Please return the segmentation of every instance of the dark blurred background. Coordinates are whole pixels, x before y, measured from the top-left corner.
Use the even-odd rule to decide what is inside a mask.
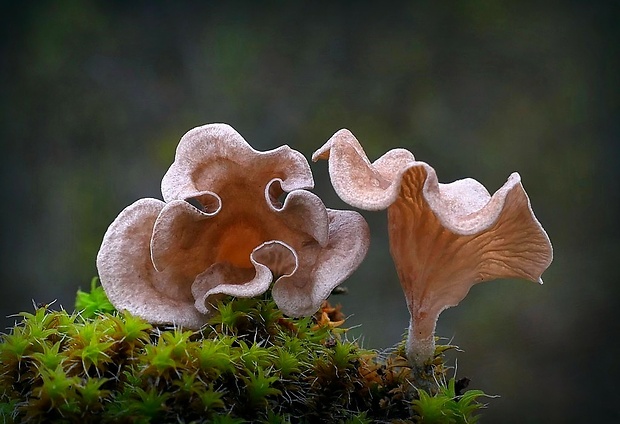
[[[225,122],[234,126],[256,149],[265,150],[287,143],[308,156],[340,128],[348,128],[358,137],[373,160],[389,149],[402,146],[434,166],[442,183],[469,176],[478,179],[493,193],[514,170],[520,173],[536,214],[554,242],[555,260],[544,276],[545,285],[509,280],[477,285],[459,307],[443,312],[436,333],[451,340],[465,351],[457,355],[458,375],[471,378],[471,386],[502,397],[492,400],[483,422],[524,423],[612,422],[620,417],[617,401],[619,371],[618,310],[618,249],[619,69],[619,2],[503,2],[499,1],[403,2],[381,7],[367,2],[190,2],[68,0],[0,3],[0,137],[2,144],[2,235],[0,316],[32,309],[31,299],[72,309],[77,288],[87,289],[96,272],[95,257],[106,228],[123,208],[141,197],[160,197],[159,182],[172,161],[178,139],[188,130],[204,123]],[[388,251],[385,212],[364,213],[372,228],[373,242],[367,260],[346,284],[351,294],[338,298],[350,316],[351,337],[359,337],[366,348],[386,348],[398,343],[407,325],[408,314]],[[313,165],[317,192],[331,208],[347,208],[331,190],[324,162]],[[10,326],[16,318],[8,318],[2,328]]]

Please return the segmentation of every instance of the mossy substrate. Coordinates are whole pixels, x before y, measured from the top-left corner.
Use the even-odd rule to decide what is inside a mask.
[[[313,423],[317,422],[350,423],[382,422],[469,423],[476,421],[478,411],[483,405],[477,399],[485,394],[478,390],[464,391],[462,384],[448,377],[449,368],[445,366],[443,352],[451,346],[438,346],[434,360],[422,369],[412,369],[405,358],[402,345],[385,352],[364,349],[355,341],[347,340],[342,311],[326,302],[315,316],[295,319],[284,316],[268,295],[253,299],[223,298],[217,302],[217,311],[207,325],[198,331],[152,325],[127,313],[119,313],[109,304],[101,287],[93,284],[90,292],[79,292],[74,313],[42,305],[32,313],[21,313],[15,326],[0,338],[0,418],[6,423],[39,422],[78,423]]]

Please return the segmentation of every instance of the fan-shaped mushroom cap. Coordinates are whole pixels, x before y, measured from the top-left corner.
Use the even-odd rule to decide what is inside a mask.
[[[191,328],[199,327],[211,312],[211,299],[224,294],[249,298],[264,293],[275,280],[272,292],[274,300],[287,315],[298,316],[313,314],[336,286],[355,270],[367,252],[369,240],[367,224],[357,212],[328,210],[318,197],[305,189],[313,187],[313,180],[308,163],[302,155],[287,146],[264,152],[253,150],[234,129],[224,124],[210,124],[190,131],[181,139],[174,161],[162,181],[163,202],[153,199],[142,199],[123,211],[108,229],[100,250],[97,263],[103,287],[114,305],[156,323],[173,323]]]
[[[434,169],[424,162],[416,161],[410,152],[400,149],[390,151],[373,163],[369,161],[359,143],[349,131],[341,130],[313,155],[313,160],[328,159],[330,176],[336,192],[346,202],[361,209],[377,210],[387,208],[391,252],[412,318],[408,349],[409,356],[415,364],[423,362],[434,354],[434,331],[437,318],[444,309],[458,304],[476,283],[501,278],[518,277],[542,283],[541,276],[552,260],[552,248],[548,236],[534,215],[518,174],[513,173],[508,180],[493,196],[478,182],[472,179],[459,180],[449,184],[439,184]]]

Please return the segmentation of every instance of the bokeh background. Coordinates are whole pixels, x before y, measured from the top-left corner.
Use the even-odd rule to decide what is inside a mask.
[[[2,212],[0,316],[32,309],[32,300],[72,308],[77,288],[87,288],[96,271],[95,256],[106,228],[123,208],[141,197],[161,197],[158,183],[172,161],[178,139],[189,129],[208,122],[229,122],[259,151],[288,144],[309,156],[339,128],[349,128],[360,140],[373,160],[391,148],[404,147],[434,166],[442,183],[469,176],[478,179],[493,193],[513,171],[519,171],[535,211],[554,243],[555,261],[544,275],[545,285],[509,280],[477,285],[459,307],[443,312],[436,332],[465,350],[457,355],[458,375],[471,378],[471,387],[502,396],[491,400],[483,422],[522,423],[610,422],[620,417],[617,401],[619,371],[618,310],[618,259],[619,59],[618,2],[596,1],[539,2],[463,1],[384,2],[383,7],[369,2],[197,2],[60,0],[0,3],[0,115]],[[359,337],[366,348],[387,348],[400,341],[409,317],[388,251],[385,212],[363,213],[371,225],[373,240],[367,260],[346,284],[350,293],[337,299],[350,316],[351,337]],[[313,164],[317,192],[329,207],[345,208],[328,183],[326,163]],[[3,328],[10,326],[16,318],[6,318]]]

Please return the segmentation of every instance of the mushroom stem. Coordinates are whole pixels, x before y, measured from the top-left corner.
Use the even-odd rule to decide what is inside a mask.
[[[429,277],[418,265],[426,262],[427,251],[420,249],[416,241],[421,239],[421,235],[415,235],[420,229],[417,221],[407,219],[408,215],[402,211],[409,209],[400,198],[388,208],[388,219],[390,252],[393,259],[400,283],[407,302],[407,306],[411,316],[406,345],[406,354],[411,366],[421,367],[434,356],[435,346],[434,333],[438,314],[430,307],[427,296],[433,291],[428,288],[429,282]]]
[[[422,367],[432,361],[435,354],[435,325],[438,317],[421,317],[410,309],[411,315],[411,319],[409,322],[409,331],[407,335],[407,343],[405,346],[405,351],[410,364],[417,367]]]
[[[422,367],[431,362],[434,357],[435,351],[435,328],[440,312],[436,310],[430,309],[419,300],[409,296],[407,303],[411,318],[410,320],[406,344],[406,355],[411,365],[417,367]],[[403,287],[407,296],[407,284],[412,282],[406,278]]]
[[[435,344],[434,331],[429,335],[422,336],[417,329],[418,325],[411,318],[409,327],[406,345],[406,355],[411,365],[419,367],[424,366],[427,362],[433,358],[435,350]]]

